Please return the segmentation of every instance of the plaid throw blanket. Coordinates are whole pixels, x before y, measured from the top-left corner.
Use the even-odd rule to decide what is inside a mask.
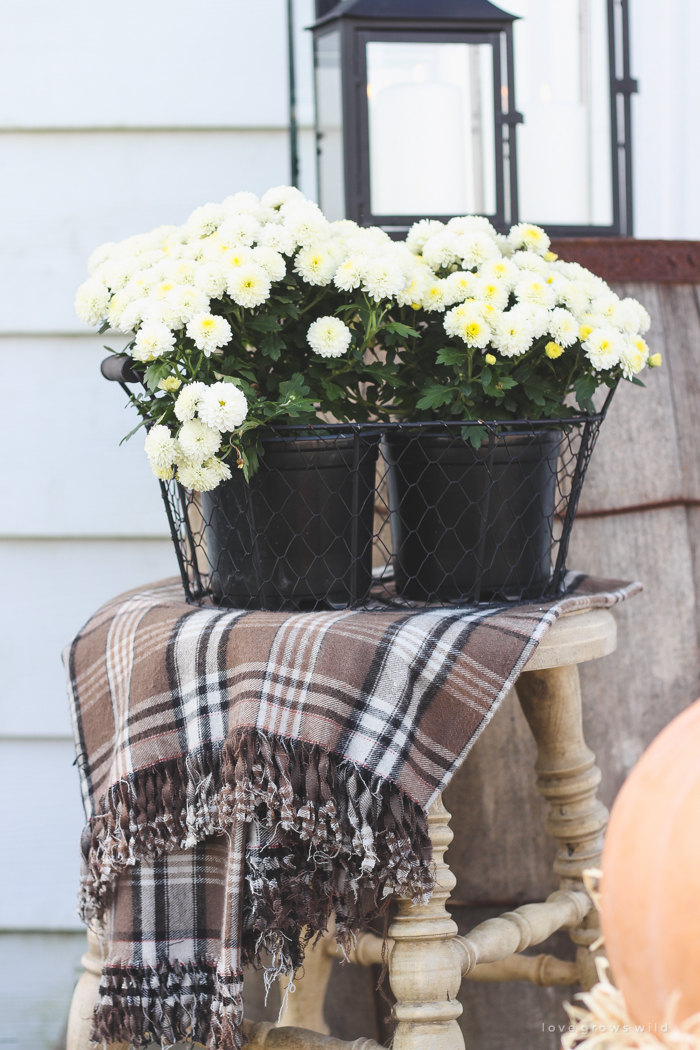
[[[94,1022],[93,1039],[141,1045],[190,1039],[226,1050],[242,1045],[242,965],[265,958],[268,978],[294,971],[302,962],[305,939],[324,929],[335,911],[339,938],[347,947],[366,922],[379,914],[391,894],[425,900],[433,885],[426,810],[453,775],[549,627],[563,611],[615,604],[641,587],[569,574],[566,596],[550,604],[447,609],[289,613],[227,611],[186,605],[179,582],[167,581],[131,592],[108,603],[86,625],[65,653],[83,797],[88,819],[83,839],[82,916],[106,928],[106,958]]]

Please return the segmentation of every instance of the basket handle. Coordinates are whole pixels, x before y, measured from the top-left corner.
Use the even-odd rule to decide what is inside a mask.
[[[102,374],[107,380],[122,383],[137,383],[142,381],[142,376],[135,369],[133,360],[129,355],[123,354],[118,355],[112,355],[102,361],[100,368]]]

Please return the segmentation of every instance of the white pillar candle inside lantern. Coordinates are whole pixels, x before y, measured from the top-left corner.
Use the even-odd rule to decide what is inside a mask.
[[[366,46],[369,139],[370,199],[372,215],[443,215],[495,212],[495,162],[492,46],[488,44],[369,41]]]

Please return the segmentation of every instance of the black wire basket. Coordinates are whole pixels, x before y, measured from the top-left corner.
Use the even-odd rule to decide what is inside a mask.
[[[269,427],[261,436],[263,451],[257,473],[247,483],[240,469],[212,492],[192,493],[174,480],[160,483],[188,602],[214,604],[229,608],[283,610],[448,606],[492,602],[536,601],[562,594],[570,534],[588,465],[612,392],[600,414],[532,421],[329,424]]]

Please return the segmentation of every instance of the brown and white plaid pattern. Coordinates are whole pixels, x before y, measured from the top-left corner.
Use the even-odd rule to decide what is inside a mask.
[[[348,934],[376,910],[386,889],[414,895],[429,891],[431,880],[425,811],[451,778],[547,630],[563,611],[613,604],[638,591],[639,586],[569,574],[567,596],[549,604],[448,609],[284,613],[228,611],[186,605],[178,582],[169,581],[120,596],[98,612],[65,652],[83,796],[86,808],[84,915],[108,914],[110,946],[95,1030],[103,1039],[173,1038],[204,1028],[208,1002],[214,1022],[228,1009],[230,1035],[215,1026],[208,1031],[213,1046],[237,1043],[241,960],[271,950],[278,969],[288,969],[300,961],[300,922],[321,929],[331,906]],[[150,988],[135,1028],[127,1021],[135,991],[124,984],[127,972]],[[176,1010],[161,1022],[155,986],[168,984]],[[246,824],[249,828],[245,863],[242,855]],[[196,995],[190,987],[200,979],[204,982]]]

